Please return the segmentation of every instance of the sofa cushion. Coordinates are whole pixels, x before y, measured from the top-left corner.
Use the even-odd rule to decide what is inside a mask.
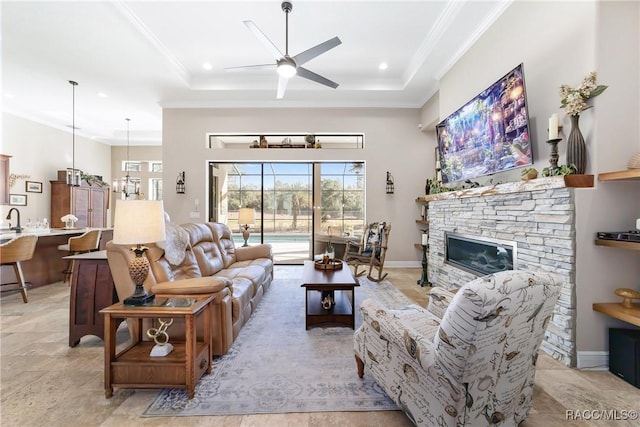
[[[205,223],[210,228],[214,238],[218,245],[223,262],[224,268],[227,268],[236,261],[235,251],[236,251],[235,245],[232,239],[232,233],[230,228],[224,224],[218,223]]]
[[[201,271],[199,267],[195,255],[189,246],[185,252],[185,256],[181,264],[174,267],[164,256],[164,250],[153,244],[149,244],[146,255],[149,260],[151,270],[153,274],[156,283],[193,278],[202,276]]]
[[[238,268],[235,267],[237,263],[235,263],[229,268],[227,268],[217,273],[214,277],[225,277],[233,280],[242,278],[248,280],[251,285],[251,293],[250,297],[253,298],[257,290],[263,282],[266,276],[265,270],[259,266],[246,265]]]
[[[200,269],[203,276],[211,276],[220,271],[224,266],[218,243],[217,243],[210,227],[205,224],[197,224],[191,223],[189,224],[184,224],[183,228],[188,232],[191,245]]]
[[[201,277],[195,278],[174,281],[158,283],[152,286],[151,291],[158,294],[170,294],[174,295],[181,294],[202,294],[215,293],[220,291],[226,287],[230,287],[232,284],[231,280],[220,277]]]

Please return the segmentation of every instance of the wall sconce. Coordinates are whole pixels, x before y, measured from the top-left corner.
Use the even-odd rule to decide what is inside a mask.
[[[386,175],[386,194],[394,194],[394,183],[392,175],[387,170]]]
[[[185,192],[185,171],[181,171],[178,175],[176,182],[176,193],[179,194],[184,194]]]

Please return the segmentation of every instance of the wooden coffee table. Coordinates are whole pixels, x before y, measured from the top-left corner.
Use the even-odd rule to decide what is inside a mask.
[[[186,388],[189,399],[193,398],[195,385],[204,372],[211,373],[212,362],[211,305],[215,295],[186,297],[156,295],[153,305],[143,306],[126,306],[119,302],[100,311],[105,317],[105,397],[110,398],[113,394],[113,387],[138,388],[170,388],[177,387]],[[169,341],[174,347],[171,353],[163,357],[150,357],[155,341],[142,341],[143,328],[141,323],[144,318],[159,318],[165,320],[179,318],[185,318],[185,342],[171,340],[171,328],[168,329]],[[131,338],[132,343],[116,355],[116,326],[120,318],[133,319],[138,323],[133,329],[137,331]],[[204,341],[198,341],[196,334],[196,318],[204,314]]]
[[[323,324],[334,324],[348,326],[355,330],[355,287],[359,285],[347,264],[343,262],[343,269],[327,271],[315,269],[313,261],[304,261],[302,286],[305,290],[305,324],[307,331],[311,326]],[[333,292],[335,300],[335,305],[329,309],[322,308],[321,293],[327,291]]]

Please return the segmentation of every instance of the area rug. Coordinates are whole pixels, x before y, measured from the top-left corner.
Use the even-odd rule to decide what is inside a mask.
[[[214,357],[213,372],[201,378],[195,390],[195,397],[189,401],[183,389],[163,389],[141,416],[147,417],[164,416],[197,416],[305,412],[397,410],[395,405],[369,375],[359,379],[353,352],[353,330],[345,327],[315,327],[305,331],[304,308],[304,292],[298,279],[275,279],[226,356]],[[410,301],[387,280],[378,284],[360,278],[360,287],[356,288],[356,309],[365,297],[375,296],[390,306],[403,305]],[[356,328],[361,323],[360,312],[356,310]]]

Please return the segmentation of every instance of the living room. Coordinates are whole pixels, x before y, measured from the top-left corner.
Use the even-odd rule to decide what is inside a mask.
[[[640,129],[639,32],[640,12],[637,2],[514,2],[437,81],[437,90],[420,108],[368,108],[364,105],[339,108],[190,108],[164,107],[162,113],[162,146],[133,146],[131,159],[163,161],[163,179],[168,183],[164,195],[165,208],[175,223],[205,222],[204,212],[198,219],[189,217],[196,200],[207,201],[207,161],[333,160],[366,162],[367,220],[385,219],[394,225],[386,262],[386,267],[412,268],[419,279],[420,253],[414,246],[420,235],[414,219],[420,215],[415,198],[424,195],[425,180],[435,176],[434,150],[437,141],[433,126],[520,62],[524,64],[534,155],[534,167],[540,170],[548,165],[547,118],[556,112],[562,120],[564,141],[560,145],[560,156],[563,160],[570,123],[560,106],[559,85],[575,85],[592,70],[597,71],[598,83],[609,86],[606,91],[592,102],[594,106],[582,116],[581,127],[588,145],[587,174],[597,175],[593,188],[576,189],[576,214],[575,327],[576,367],[606,366],[608,328],[629,326],[592,310],[592,303],[616,300],[614,289],[621,287],[637,288],[640,269],[636,252],[594,246],[595,232],[633,229],[640,210],[638,181],[610,183],[597,181],[598,173],[625,170],[628,159],[640,150]],[[3,111],[3,154],[11,154],[11,171],[45,183],[42,196],[30,196],[28,205],[20,208],[24,219],[49,216],[48,181],[55,178],[56,171],[71,166],[70,133]],[[205,143],[210,132],[298,132],[302,130],[365,133],[367,142],[362,150],[236,150],[210,150]],[[119,160],[125,159],[125,147],[107,145],[78,135],[75,160],[82,169],[104,177],[107,182],[117,175]],[[187,170],[186,194],[176,194],[172,187],[177,173]],[[394,195],[385,194],[385,171],[391,171],[396,182]],[[519,170],[493,177],[495,182],[520,181]],[[67,97],[66,82],[61,81],[61,96]],[[6,216],[8,206],[1,206],[2,219]]]

